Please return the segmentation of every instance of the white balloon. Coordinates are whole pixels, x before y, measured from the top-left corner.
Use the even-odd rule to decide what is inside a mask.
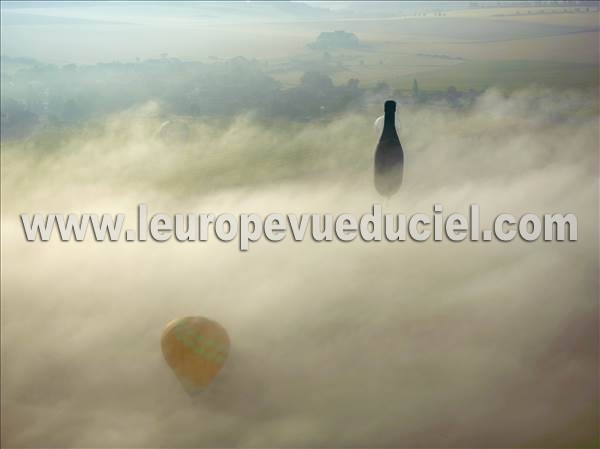
[[[383,130],[384,124],[384,116],[382,115],[375,120],[374,124],[374,128],[376,132],[377,136],[380,136]],[[395,120],[395,125],[397,133],[400,133],[400,121],[398,115],[396,115]]]
[[[183,122],[179,121],[174,121],[168,120],[161,124],[159,130],[159,134],[164,143],[169,144],[179,144],[187,142],[189,138],[189,128],[187,124]]]

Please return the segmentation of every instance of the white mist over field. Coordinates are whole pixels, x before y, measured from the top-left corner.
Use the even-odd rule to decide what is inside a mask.
[[[266,126],[245,115],[229,123],[190,122],[190,142],[170,145],[156,136],[161,122],[156,105],[150,104],[43,143],[19,142],[4,146],[2,156],[2,443],[6,447],[316,447],[585,447],[598,442],[598,102],[596,94],[528,89],[507,96],[489,90],[469,112],[399,106],[406,165],[405,186],[391,201],[378,197],[372,185],[373,118],[350,114],[330,123]],[[26,242],[20,224],[19,213],[127,213],[131,228],[137,204],[148,203],[151,213],[352,213],[360,215],[379,202],[388,213],[432,213],[433,203],[443,203],[445,213],[468,212],[469,203],[481,204],[483,229],[500,213],[575,213],[579,222],[578,242],[361,242],[293,242],[289,236],[280,244],[260,240],[242,254],[236,242],[93,242]],[[218,320],[229,331],[233,347],[229,359],[209,391],[195,399],[188,397],[161,357],[159,340],[162,328],[172,318],[199,314]]]

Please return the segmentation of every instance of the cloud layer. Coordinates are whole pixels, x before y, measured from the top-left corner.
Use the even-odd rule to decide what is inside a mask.
[[[469,113],[427,108],[399,109],[406,157],[405,185],[399,195],[383,203],[372,187],[373,117],[356,113],[329,123],[268,126],[242,116],[229,123],[190,123],[190,141],[161,141],[157,106],[151,105],[113,117],[110,121],[41,140],[7,145],[2,154],[2,445],[9,447],[530,447],[591,446],[598,440],[598,97],[582,92],[561,93],[531,89],[507,97],[491,90]],[[430,212],[434,203],[443,203],[445,211],[466,213],[471,202],[481,204],[483,226],[499,213],[575,212],[579,223],[579,242],[443,243],[290,242],[258,242],[242,254],[236,242],[154,243],[26,243],[19,227],[19,212],[133,212],[142,201],[154,212],[364,213],[377,201],[390,213]],[[200,314],[220,321],[231,334],[232,354],[210,390],[196,398],[188,397],[162,359],[159,342],[162,327],[172,318]]]

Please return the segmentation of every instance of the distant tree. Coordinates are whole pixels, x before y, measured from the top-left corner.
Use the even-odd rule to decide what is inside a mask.
[[[356,79],[352,78],[354,79],[349,79],[346,86],[352,89],[359,89],[359,79]]]
[[[413,79],[412,92],[414,98],[417,99],[418,99],[420,95],[418,83],[416,79]]]
[[[0,136],[1,140],[8,139],[18,139],[28,136],[33,130],[38,121],[38,116],[30,111],[21,103],[11,98],[2,97],[1,103]]]
[[[65,102],[63,109],[62,119],[66,121],[74,122],[83,119],[85,111],[80,102],[72,98]]]
[[[446,98],[451,105],[456,106],[461,95],[459,91],[453,86],[449,86],[447,89],[446,94]]]
[[[390,91],[390,87],[389,86],[386,82],[380,81],[375,85],[374,90],[376,93],[383,94],[387,95]]]
[[[321,49],[344,48],[357,48],[361,46],[361,44],[357,36],[352,33],[340,30],[332,32],[322,32],[317,38],[315,42],[308,44],[308,47],[316,50]]]
[[[301,86],[306,88],[313,89],[320,91],[330,89],[333,87],[333,82],[329,76],[320,73],[318,72],[313,71],[304,73],[301,79]]]

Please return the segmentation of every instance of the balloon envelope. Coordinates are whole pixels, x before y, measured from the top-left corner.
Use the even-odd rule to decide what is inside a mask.
[[[203,391],[213,380],[223,365],[229,353],[230,341],[226,331],[219,323],[203,317],[186,317],[169,322],[163,332],[161,339],[161,347],[165,359],[188,393],[192,394]]]

